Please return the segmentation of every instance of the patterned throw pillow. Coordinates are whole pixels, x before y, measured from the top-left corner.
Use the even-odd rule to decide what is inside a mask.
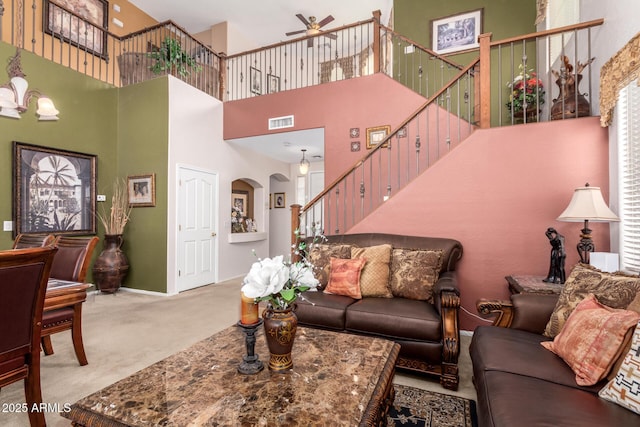
[[[351,245],[345,245],[337,244],[333,245],[329,244],[316,244],[310,251],[307,257],[314,267],[314,276],[320,283],[319,287],[322,289],[327,286],[329,278],[330,264],[331,257],[346,259],[351,258]]]
[[[347,296],[356,299],[361,299],[362,297],[360,290],[360,280],[361,272],[366,262],[365,258],[349,259],[332,258],[330,260],[330,275],[328,284],[324,291],[326,293]]]
[[[601,303],[609,307],[638,311],[638,305],[636,299],[640,293],[640,277],[626,275],[622,273],[606,273],[585,264],[579,264],[574,267],[561,292],[555,308],[545,329],[544,335],[553,338],[557,335],[573,310],[588,294],[593,293]]]
[[[433,287],[438,279],[443,260],[443,250],[425,250],[397,248],[393,250],[391,265],[391,290],[394,297],[399,297],[416,300],[423,300],[433,303]]]
[[[640,319],[640,314],[633,311],[610,308],[599,303],[594,295],[590,294],[577,305],[560,332],[553,341],[541,342],[541,345],[561,357],[569,365],[576,375],[576,384],[583,386],[594,385],[606,376],[619,356],[622,350],[624,338],[628,330],[636,325]]]
[[[640,414],[640,389],[638,386],[640,383],[640,323],[638,323],[635,328],[630,349],[626,355],[623,362],[614,379],[610,381],[607,385],[600,390],[599,396],[624,407],[636,413]]]
[[[361,248],[352,247],[351,252],[351,258],[365,258],[367,262],[364,267],[360,279],[360,288],[362,297],[374,297],[393,298],[389,282],[390,268],[390,263],[392,246],[388,244],[383,245]]]

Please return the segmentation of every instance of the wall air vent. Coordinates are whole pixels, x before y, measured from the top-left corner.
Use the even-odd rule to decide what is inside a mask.
[[[289,115],[291,116],[287,116],[272,118],[268,119],[268,129],[271,130],[287,128],[294,127],[294,115]]]

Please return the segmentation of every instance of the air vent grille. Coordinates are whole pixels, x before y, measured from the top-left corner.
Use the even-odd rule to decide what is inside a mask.
[[[268,129],[270,130],[286,128],[294,127],[294,115],[286,116],[281,117],[271,118],[268,121]]]

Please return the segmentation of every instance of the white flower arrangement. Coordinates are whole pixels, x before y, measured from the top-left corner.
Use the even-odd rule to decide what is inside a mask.
[[[292,262],[290,257],[288,261],[281,255],[270,258],[259,259],[253,263],[249,272],[243,280],[242,293],[249,298],[254,298],[256,303],[263,301],[268,301],[274,309],[280,310],[289,309],[301,293],[311,289],[315,290],[319,284],[313,273],[314,267],[304,255],[307,248],[306,242],[300,240],[299,231],[296,231],[297,243],[293,245],[293,255],[302,257],[300,261]],[[311,246],[321,240],[327,240],[323,235],[314,233],[314,240]]]

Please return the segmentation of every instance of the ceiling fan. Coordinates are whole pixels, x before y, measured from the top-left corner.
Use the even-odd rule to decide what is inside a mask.
[[[323,19],[318,23],[315,16],[310,16],[308,20],[301,14],[296,14],[297,18],[305,24],[306,29],[297,31],[287,32],[285,36],[288,36],[305,33],[308,36],[312,36],[320,33],[324,33],[324,36],[334,40],[338,38],[335,34],[325,33],[321,30],[322,27],[334,20],[334,16],[329,15]],[[307,40],[308,47],[312,47],[314,38],[311,38]]]

